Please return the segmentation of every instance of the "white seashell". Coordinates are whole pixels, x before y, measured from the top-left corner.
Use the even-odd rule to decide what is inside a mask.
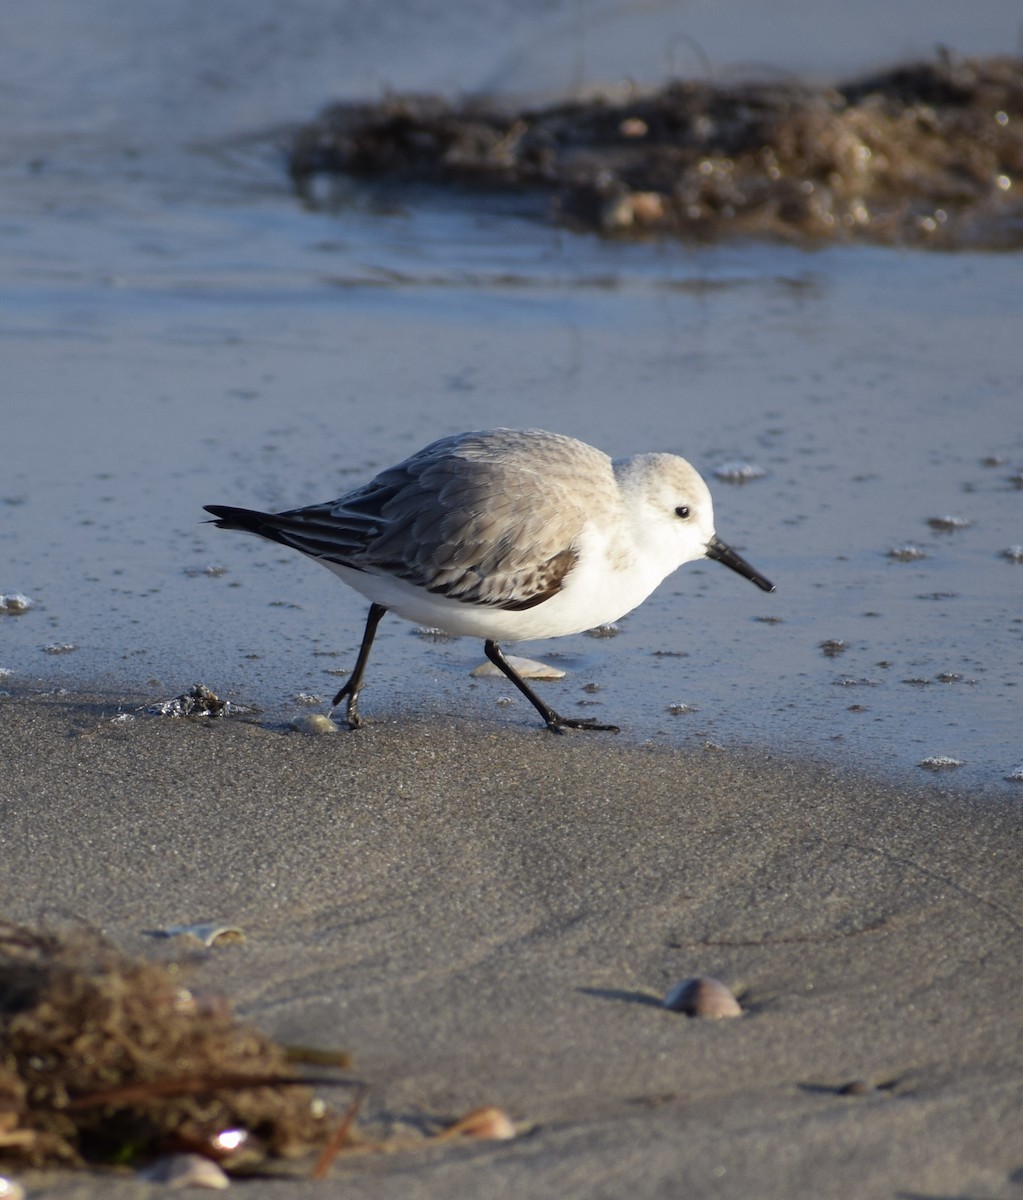
[[[688,977],[670,988],[666,994],[663,1003],[665,1008],[692,1016],[714,1019],[741,1016],[742,1008],[730,990],[715,978],[704,976]]]
[[[293,718],[290,723],[291,730],[308,735],[319,735],[338,733],[340,726],[330,718],[322,714],[303,714]]]
[[[196,939],[208,947],[220,940],[239,942],[245,940],[244,931],[239,927],[211,922],[176,925],[154,931],[151,935],[166,938],[186,936]]]
[[[137,1173],[139,1178],[176,1189],[195,1187],[224,1190],[229,1187],[230,1181],[225,1172],[212,1160],[197,1154],[173,1154],[158,1159]]]
[[[520,656],[508,655],[507,660],[513,669],[522,677],[526,679],[547,680],[560,680],[566,675],[565,671],[541,662]],[[494,677],[506,678],[503,673],[492,663],[488,660],[472,670],[469,674],[475,678],[483,678]]]
[[[25,1191],[22,1185],[17,1181],[5,1176],[0,1176],[0,1200],[25,1200]]]

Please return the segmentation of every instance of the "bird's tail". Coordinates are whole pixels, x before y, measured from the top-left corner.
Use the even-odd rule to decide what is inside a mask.
[[[219,528],[252,533],[284,544],[288,544],[281,534],[276,515],[238,507],[218,505],[209,505],[203,507],[216,518],[212,523]]]

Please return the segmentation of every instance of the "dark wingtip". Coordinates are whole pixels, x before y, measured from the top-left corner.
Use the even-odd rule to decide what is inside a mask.
[[[204,522],[214,524],[219,527],[223,527],[230,513],[230,509],[224,506],[212,505],[203,505],[204,511],[209,512],[216,520]]]
[[[209,522],[220,528],[232,529],[244,531],[261,532],[259,527],[264,514],[255,511],[232,506],[214,505],[204,505],[204,510],[212,515],[215,519]]]

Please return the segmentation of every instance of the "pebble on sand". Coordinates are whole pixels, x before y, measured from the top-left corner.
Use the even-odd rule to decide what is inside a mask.
[[[665,1008],[694,1017],[717,1019],[741,1016],[742,1009],[732,992],[718,980],[707,976],[696,976],[687,978],[672,986],[665,995],[663,1003]]]

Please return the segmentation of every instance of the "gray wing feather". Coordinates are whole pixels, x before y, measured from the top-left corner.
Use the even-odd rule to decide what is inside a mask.
[[[424,589],[468,603],[512,609],[530,608],[555,594],[577,560],[575,542],[590,513],[571,487],[580,449],[588,450],[610,469],[609,460],[597,450],[549,434],[538,456],[535,445],[519,444],[524,435],[510,434],[500,442],[492,434],[446,439],[378,475],[372,482],[335,501],[282,513],[273,519],[279,539],[306,553],[362,571],[396,576]]]

